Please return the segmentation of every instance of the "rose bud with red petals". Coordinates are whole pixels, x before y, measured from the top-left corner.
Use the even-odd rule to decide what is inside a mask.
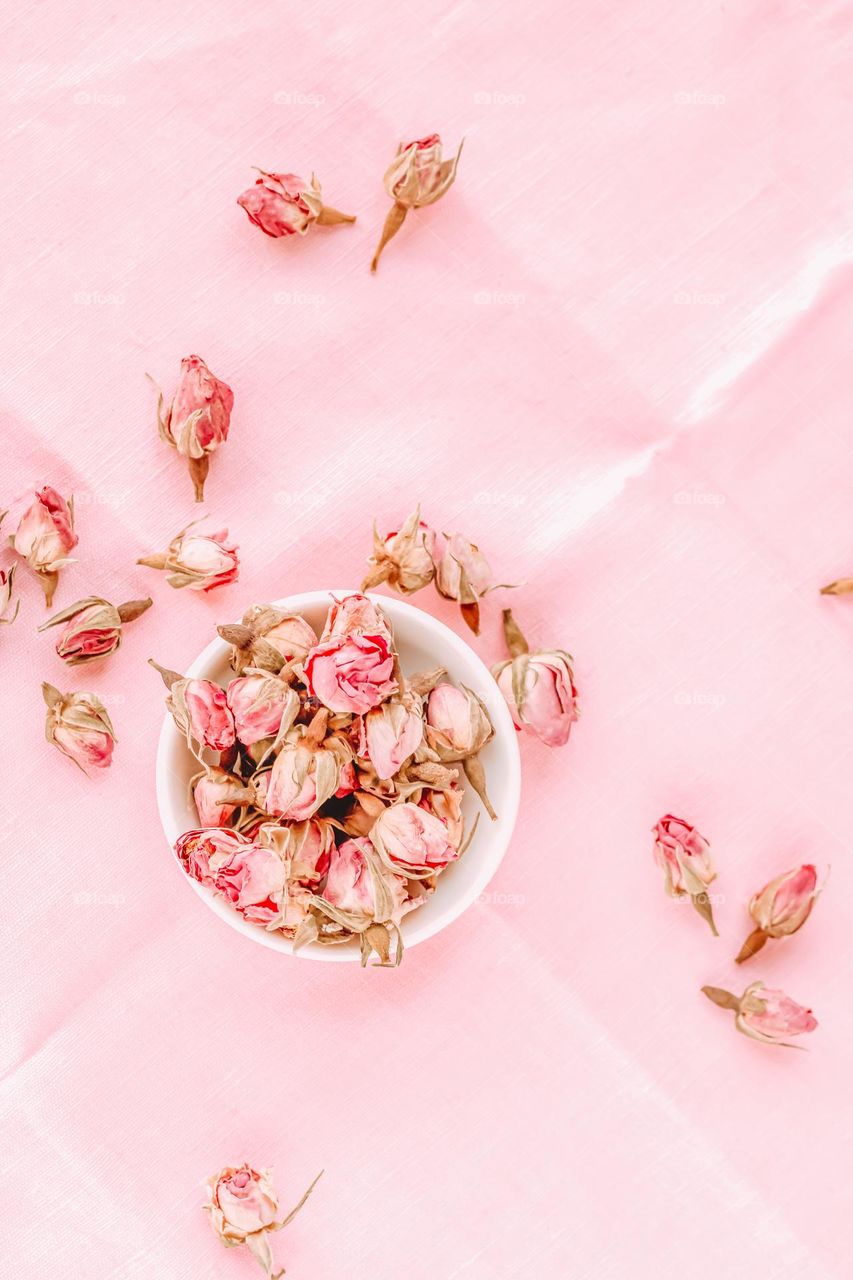
[[[756,982],[746,989],[742,996],[738,997],[723,989],[707,986],[702,987],[702,991],[715,1005],[735,1012],[737,1029],[749,1037],[768,1044],[790,1047],[789,1038],[814,1031],[818,1024],[811,1010],[800,1005],[780,990],[766,987],[762,982]]]
[[[152,598],[130,601],[116,607],[102,598],[88,597],[73,604],[41,625],[37,630],[42,631],[55,626],[62,626],[55,644],[56,654],[71,666],[93,661],[113,653],[120,647],[124,625],[136,619],[152,605]]]
[[[308,727],[297,726],[291,731],[277,755],[271,771],[264,806],[269,814],[294,822],[311,818],[322,805],[334,795],[340,786],[342,769],[349,763],[343,741],[331,738],[326,746],[324,742],[329,713],[324,709],[317,713]]]
[[[417,878],[430,876],[441,870],[458,857],[457,849],[450,843],[448,830],[444,823],[432,813],[418,805],[406,802],[391,805],[380,815],[370,833],[370,839],[384,864],[396,873]]]
[[[381,613],[373,603],[363,595],[354,595],[332,604],[320,642],[309,653],[305,663],[305,678],[310,693],[332,712],[363,714],[377,706],[398,689],[394,675],[395,659],[392,636]]]
[[[313,174],[309,183],[295,174],[268,173],[258,168],[260,176],[255,183],[238,197],[237,202],[245,211],[251,221],[270,237],[278,238],[305,234],[314,223],[320,226],[355,222],[355,218],[323,204],[320,185]]]
[[[742,963],[760,950],[768,938],[783,938],[795,933],[806,923],[819,892],[817,885],[817,873],[814,864],[805,864],[772,880],[750,900],[749,912],[757,926],[747,939],[736,959],[736,963]]]
[[[164,399],[161,392],[158,397],[157,418],[161,437],[187,459],[197,503],[203,501],[205,481],[209,470],[210,456],[227,439],[234,400],[232,389],[215,376],[199,356],[191,355],[182,360],[178,384],[170,406],[164,411]]]
[[[717,933],[707,889],[716,877],[711,859],[709,842],[690,824],[672,815],[665,815],[653,829],[655,836],[654,856],[665,875],[665,889],[671,897],[684,899],[689,896],[695,909],[704,918],[716,937]]]
[[[45,725],[46,738],[85,772],[90,768],[105,768],[110,765],[116,738],[106,707],[97,696],[89,692],[72,692],[64,694],[48,683],[42,683],[42,690],[47,709]]]
[[[281,732],[287,732],[295,720],[300,708],[299,695],[286,682],[270,672],[249,670],[246,674],[229,682],[226,691],[226,700],[233,715],[237,738],[247,747],[265,739],[276,739]]]
[[[394,203],[386,219],[381,238],[371,264],[371,271],[376,271],[381,253],[388,242],[397,234],[410,209],[424,207],[437,201],[454,182],[462,146],[452,160],[442,160],[442,143],[437,133],[399,146],[395,159],[384,175],[383,181],[387,193]]]
[[[226,751],[234,745],[236,738],[234,719],[227,702],[225,690],[213,681],[195,678],[186,678],[175,672],[161,667],[149,658],[149,665],[159,672],[169,692],[165,703],[180,732],[186,736],[191,749],[194,743],[218,752]]]
[[[359,746],[359,754],[370,761],[378,777],[383,780],[392,778],[412,756],[420,745],[424,734],[424,720],[419,699],[410,699],[400,701],[389,701],[368,712],[361,720]]]
[[[35,501],[21,516],[16,531],[9,539],[11,545],[37,575],[45,595],[46,606],[51,607],[61,568],[73,562],[68,553],[80,542],[74,531],[73,499],[64,500],[50,485],[35,493]]]
[[[238,547],[230,542],[227,528],[207,534],[189,532],[191,526],[177,534],[172,541],[167,552],[137,559],[137,564],[169,572],[167,582],[175,589],[188,587],[192,590],[208,592],[237,580],[239,572]]]
[[[510,711],[516,728],[530,731],[547,746],[562,746],[568,741],[572,724],[578,719],[577,692],[574,686],[571,655],[564,651],[556,650],[531,652],[509,609],[503,611],[504,629],[510,656],[508,660],[496,665],[492,670]]]
[[[202,827],[207,828],[229,826],[231,818],[238,808],[235,804],[227,802],[232,791],[241,786],[240,780],[225,770],[213,766],[209,766],[191,781],[191,789],[196,810]]]

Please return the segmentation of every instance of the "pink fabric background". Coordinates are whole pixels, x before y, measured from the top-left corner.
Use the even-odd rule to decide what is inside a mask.
[[[853,605],[818,597],[821,582],[853,571],[850,413],[852,14],[843,4],[783,2],[397,6],[194,2],[124,7],[46,3],[19,11],[0,41],[6,107],[2,151],[4,507],[46,481],[78,498],[79,563],[62,577],[58,607],[92,591],[117,600],[151,592],[156,603],[104,670],[67,674],[36,627],[45,613],[24,568],[22,617],[3,635],[5,1008],[0,1106],[5,1140],[3,1277],[250,1277],[257,1267],[245,1251],[223,1252],[200,1210],[202,1177],[230,1160],[272,1164],[285,1201],[326,1168],[311,1204],[275,1244],[293,1279],[507,1280],[511,1277],[842,1277],[849,1275],[851,1014],[850,793],[853,758]],[[145,658],[183,668],[223,621],[253,601],[360,577],[372,518],[391,528],[418,498],[437,527],[462,529],[485,548],[532,640],[573,650],[584,715],[565,751],[523,742],[524,791],[518,831],[489,898],[391,972],[299,963],[245,944],[181,886],[158,824],[152,775],[163,693]],[[231,442],[212,464],[206,509],[242,546],[242,579],[209,601],[133,565],[195,514],[183,465],[157,440],[148,372],[170,387],[181,356],[195,350],[236,390]],[[372,280],[367,267],[387,206],[380,179],[398,140],[435,130],[466,146],[456,186],[440,204],[409,219]],[[254,165],[318,173],[329,201],[359,222],[288,244],[263,238],[234,204]],[[805,933],[738,972],[730,961],[748,928],[744,900],[772,874],[806,858],[833,869],[828,889]],[[651,859],[651,825],[668,808],[699,823],[717,853],[720,939],[666,898]],[[41,680],[102,693],[121,739],[110,773],[89,782],[42,740]],[[761,979],[784,986],[821,1020],[808,1054],[769,1050],[743,1039],[698,988]],[[497,659],[502,594],[491,602],[477,652]],[[456,627],[453,610],[430,593],[419,601]]]

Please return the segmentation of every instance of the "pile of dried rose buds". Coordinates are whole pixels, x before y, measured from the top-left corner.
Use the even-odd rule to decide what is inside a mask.
[[[390,627],[379,606],[362,593],[332,601],[320,638],[304,618],[267,605],[250,608],[240,623],[218,628],[230,647],[234,676],[225,688],[210,680],[189,678],[158,667],[169,690],[166,704],[201,768],[190,783],[199,826],[180,836],[174,849],[187,874],[229,902],[248,922],[292,938],[295,950],[309,942],[334,946],[358,939],[363,966],[375,951],[381,966],[399,965],[403,949],[400,920],[434,893],[439,875],[463,854],[474,831],[465,832],[461,808],[465,778],[494,819],[478,754],[495,733],[487,711],[477,694],[445,681],[443,668],[408,676],[402,672]]]

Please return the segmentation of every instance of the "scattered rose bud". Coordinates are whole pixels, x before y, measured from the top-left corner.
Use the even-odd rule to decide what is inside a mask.
[[[689,896],[695,909],[709,925],[714,935],[718,936],[707,891],[716,876],[711,860],[709,842],[690,824],[672,815],[665,815],[653,829],[656,838],[654,848],[655,858],[664,873],[666,891],[673,898],[684,898]]]
[[[462,615],[467,625],[475,634],[479,634],[480,624],[479,600],[498,585],[493,583],[491,567],[477,546],[457,533],[443,536],[445,540],[436,562],[436,586],[442,597],[459,602]]]
[[[240,624],[227,624],[216,627],[220,637],[232,646],[231,665],[240,675],[248,666],[277,673],[289,662],[303,662],[309,651],[319,642],[315,633],[302,616],[290,614],[271,605],[255,605],[245,613]]]
[[[381,238],[371,264],[371,271],[376,272],[380,256],[386,245],[398,232],[410,209],[425,207],[435,202],[447,191],[454,181],[462,146],[452,160],[442,160],[442,144],[438,134],[433,134],[419,140],[399,145],[395,159],[384,175],[383,181],[387,194],[395,202],[386,219]]]
[[[90,768],[105,768],[110,765],[116,738],[106,707],[95,694],[87,692],[72,692],[64,694],[48,683],[42,683],[42,690],[47,709],[45,728],[46,738],[85,772]]]
[[[742,963],[758,952],[769,938],[782,938],[795,933],[806,923],[818,894],[816,867],[810,864],[805,864],[772,880],[750,900],[749,912],[757,926],[747,939],[736,959],[736,963]]]
[[[169,572],[167,582],[175,589],[187,587],[193,590],[208,592],[237,580],[239,571],[238,547],[230,543],[228,529],[206,534],[189,532],[189,527],[180,532],[172,541],[167,552],[137,559],[137,564]]]
[[[387,534],[384,539],[380,537],[374,523],[374,551],[368,562],[372,567],[362,584],[362,592],[384,583],[404,595],[411,594],[427,586],[435,577],[435,567],[433,557],[436,536],[433,530],[420,520],[419,507],[406,520],[399,530]]]
[[[228,705],[225,690],[210,680],[183,677],[177,673],[161,667],[149,658],[149,665],[159,672],[169,692],[166,703],[180,732],[185,735],[190,746],[195,742],[198,746],[221,752],[229,749],[237,739],[233,715]]]
[[[497,817],[486,792],[485,775],[478,754],[494,735],[494,729],[485,706],[480,698],[470,690],[443,683],[437,685],[429,695],[426,710],[426,735],[428,744],[442,763],[460,762],[468,778],[492,820]]]
[[[394,678],[394,654],[391,634],[379,610],[365,596],[353,595],[335,603],[330,610],[321,640],[309,653],[305,663],[305,676],[310,693],[332,712],[360,714],[368,712],[397,690],[397,682]]]
[[[503,611],[504,628],[510,658],[494,667],[493,673],[507,704],[517,729],[531,732],[548,746],[562,746],[568,741],[572,724],[578,719],[577,692],[574,686],[571,655],[561,649],[531,652],[509,609]]]
[[[8,570],[0,569],[0,624],[11,624],[16,620],[19,609],[20,601],[16,599],[12,608],[12,593],[16,566],[13,564]]]
[[[312,173],[310,183],[296,175],[271,173],[258,169],[260,176],[255,183],[238,197],[237,202],[246,212],[250,220],[270,237],[277,238],[295,235],[304,235],[313,224],[324,226],[355,222],[355,216],[347,215],[323,204],[320,185]]]
[[[740,998],[725,990],[709,986],[703,986],[702,991],[712,1002],[722,1008],[732,1010],[736,1015],[736,1028],[749,1037],[765,1043],[793,1048],[788,1042],[788,1038],[813,1031],[818,1025],[812,1011],[798,1004],[780,990],[768,988],[761,982],[756,982],[747,988]]]
[[[59,569],[73,562],[68,553],[80,542],[73,528],[73,499],[64,500],[50,485],[35,493],[35,502],[25,511],[18,524],[16,532],[9,539],[11,545],[37,575],[45,595],[46,606],[51,607],[58,580]]]
[[[322,1175],[318,1175],[295,1207],[285,1217],[280,1218],[279,1198],[273,1185],[271,1170],[256,1171],[245,1162],[240,1168],[226,1167],[206,1181],[208,1200],[203,1207],[209,1215],[212,1228],[226,1247],[247,1246],[270,1280],[277,1280],[285,1270],[274,1271],[269,1234],[287,1226],[302,1208]]]
[[[227,440],[234,397],[231,388],[215,376],[198,355],[183,358],[177,387],[170,405],[165,411],[163,393],[158,394],[157,419],[161,437],[187,459],[197,503],[202,501],[210,462],[210,454]]]
[[[152,605],[152,598],[130,601],[116,607],[100,597],[88,597],[66,608],[38,628],[40,632],[55,626],[61,626],[55,645],[55,651],[68,665],[72,666],[96,660],[114,652],[120,647],[124,625],[136,619]]]
[[[450,842],[447,827],[437,816],[418,805],[406,802],[390,805],[378,818],[370,834],[370,839],[384,864],[397,873],[419,878],[433,874],[458,857],[457,851]]]

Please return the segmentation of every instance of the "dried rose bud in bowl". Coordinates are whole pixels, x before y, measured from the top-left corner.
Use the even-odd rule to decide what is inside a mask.
[[[252,607],[237,623],[222,622],[219,635],[183,674],[162,669],[171,708],[161,734],[157,764],[158,799],[163,827],[187,880],[218,916],[261,945],[300,956],[394,967],[406,949],[440,931],[479,898],[505,852],[517,812],[520,769],[515,729],[502,695],[479,657],[451,629],[403,601],[328,590]],[[496,816],[479,822],[487,804]]]

